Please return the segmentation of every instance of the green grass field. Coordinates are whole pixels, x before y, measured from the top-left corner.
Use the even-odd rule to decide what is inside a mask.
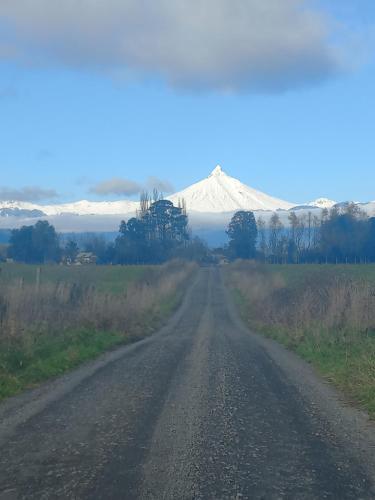
[[[92,285],[96,287],[98,291],[112,293],[120,293],[124,292],[129,284],[142,278],[153,266],[93,266],[95,265],[79,266],[45,265],[41,266],[13,263],[4,263],[0,265],[0,283],[9,283],[18,281],[23,279],[26,284],[32,284],[36,282],[38,267],[41,271],[40,279],[41,283],[57,283],[61,282],[72,283],[77,283],[81,285]]]

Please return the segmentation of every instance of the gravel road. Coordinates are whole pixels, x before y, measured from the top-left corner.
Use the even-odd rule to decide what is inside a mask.
[[[241,322],[224,286],[219,268],[202,269],[187,291],[183,305],[165,327],[152,337],[110,353],[72,373],[3,403],[0,407],[0,500],[27,499],[177,499],[299,499],[303,500],[316,499],[375,499],[375,429],[365,415],[345,405],[334,391],[320,380],[309,366],[276,344],[249,332]]]

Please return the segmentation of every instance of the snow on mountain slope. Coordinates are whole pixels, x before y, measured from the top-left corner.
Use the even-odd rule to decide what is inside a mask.
[[[369,217],[374,217],[375,215],[375,201],[371,201],[373,202],[364,203],[360,203],[358,204],[359,208],[365,212]]]
[[[180,192],[168,197],[175,205],[182,199],[185,200],[188,211],[194,210],[195,212],[216,213],[233,212],[237,210],[272,210],[283,209],[287,210],[293,207],[293,204],[285,201],[274,198],[243,184],[238,180],[228,175],[222,170],[218,165],[207,178],[191,186]]]
[[[243,184],[238,180],[226,174],[218,165],[207,178],[167,198],[176,204],[183,198],[186,202],[188,211],[208,213],[226,213],[238,210],[264,210],[291,209],[294,205],[285,201],[274,198]],[[49,216],[72,214],[77,215],[122,215],[133,214],[139,207],[139,202],[126,200],[109,202],[94,202],[83,200],[78,202],[53,205],[39,205],[30,203],[14,201],[0,202],[0,209],[16,209],[33,211],[38,210]]]
[[[210,221],[213,215],[216,219],[221,214],[226,221],[227,215],[239,210],[248,210],[268,212],[278,210],[305,210],[329,208],[339,204],[326,198],[320,198],[305,205],[297,205],[270,196],[254,189],[242,183],[238,180],[226,174],[218,165],[208,177],[167,198],[176,205],[184,198],[189,213],[194,219],[199,214],[208,214]],[[53,205],[39,205],[31,203],[15,201],[0,201],[0,217],[21,216],[25,218],[34,218],[41,215],[34,215],[39,211],[49,217],[72,216],[123,216],[127,218],[133,216],[139,207],[139,202],[128,200],[95,202],[84,200],[76,202]],[[360,204],[367,213],[374,214],[375,203]]]
[[[81,215],[123,215],[133,213],[139,208],[139,202],[125,200],[121,201],[107,202],[94,202],[83,200],[78,202],[55,205],[38,205],[30,203],[14,201],[0,202],[0,209],[16,209],[32,211],[37,210],[41,211],[48,216],[52,216],[68,214]]]
[[[41,205],[39,205],[27,202],[17,201],[0,201],[0,209],[10,209],[8,210],[15,209],[24,210],[28,211],[39,210],[44,212],[45,213]]]
[[[321,208],[331,208],[337,204],[337,202],[326,198],[320,198],[316,200],[309,203],[308,202],[308,206],[316,207]]]
[[[375,216],[375,201],[370,203],[366,206],[366,210],[369,215],[373,217]]]
[[[60,215],[65,213],[81,215],[121,215],[135,212],[139,206],[138,202],[126,200],[109,202],[93,202],[85,200],[82,200],[77,202],[58,205],[42,206],[43,211],[49,215]]]

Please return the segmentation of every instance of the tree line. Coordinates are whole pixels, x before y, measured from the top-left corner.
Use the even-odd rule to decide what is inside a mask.
[[[237,212],[233,217],[228,227],[227,232],[230,241],[227,250],[228,258],[255,258],[267,263],[358,263],[375,262],[375,218],[370,218],[356,204],[348,204],[341,207],[334,207],[330,210],[326,209],[322,210],[319,216],[311,212],[298,214],[295,210],[288,214],[288,220],[285,225],[277,212],[273,213],[267,222],[264,217],[260,217],[256,220],[254,213],[243,211]]]
[[[173,258],[204,259],[207,252],[205,244],[196,238],[191,238],[185,206],[182,200],[178,207],[154,193],[154,199],[145,192],[141,198],[140,210],[134,218],[121,222],[118,235],[114,242],[108,242],[102,237],[94,235],[88,239],[80,249],[78,243],[72,239],[62,246],[55,228],[46,221],[39,221],[33,226],[24,226],[19,229],[12,230],[7,253],[8,257],[15,261],[35,264],[64,262],[69,263],[75,262],[81,250],[94,255],[98,264],[155,264],[162,263]]]
[[[6,256],[18,262],[37,264],[56,262],[75,263],[81,251],[94,256],[97,264],[158,264],[173,258],[182,258],[204,262],[213,262],[215,252],[210,253],[205,243],[197,238],[192,238],[188,226],[188,217],[182,200],[177,207],[171,202],[160,197],[155,199],[144,193],[141,199],[140,209],[136,216],[126,221],[121,222],[118,234],[114,241],[108,241],[102,236],[92,235],[79,245],[73,238],[62,245],[61,240],[54,227],[46,221],[39,221],[33,226],[25,226],[19,229],[12,230]],[[340,208],[336,206],[330,210],[322,210],[319,214],[290,212],[287,221],[282,222],[279,211],[274,213],[267,220],[261,216],[257,218],[252,211],[238,211],[232,218],[227,229],[229,243],[223,251],[229,259],[256,259],[265,263],[288,263],[292,264],[305,263],[358,263],[375,262],[375,217],[369,218],[357,205],[349,204]]]

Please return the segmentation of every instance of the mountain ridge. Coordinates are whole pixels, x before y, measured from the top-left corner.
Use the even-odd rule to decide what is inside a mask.
[[[286,211],[313,208],[331,208],[338,203],[327,198],[319,198],[314,201],[303,204],[296,204],[276,198],[253,188],[230,176],[224,172],[220,165],[217,165],[213,171],[205,178],[172,195],[165,197],[177,205],[182,199],[186,202],[187,212],[200,214],[227,214],[240,210],[263,211],[276,211],[281,210]],[[82,200],[70,203],[40,205],[35,203],[16,201],[0,201],[0,217],[20,216],[33,218],[37,215],[51,217],[66,215],[75,216],[132,216],[139,208],[139,201],[125,200],[114,201],[96,201]],[[373,205],[370,203],[361,203],[362,206]]]
[[[251,210],[255,211],[262,210],[287,210],[293,207],[294,204],[268,195],[242,183],[238,180],[226,174],[219,164],[211,173],[208,177],[169,197],[171,201],[176,202],[180,199],[184,199],[188,211],[193,210],[197,212],[210,213],[216,213],[233,212],[239,210]]]
[[[238,180],[226,174],[219,165],[206,178],[180,191],[165,198],[176,204],[184,198],[188,210],[205,213],[226,213],[241,210],[263,210],[270,211],[291,209],[295,204],[275,198],[242,183]],[[75,215],[124,215],[135,213],[139,206],[139,202],[130,200],[106,201],[94,201],[82,200],[70,203],[41,205],[33,203],[14,200],[0,202],[0,209],[16,209],[33,211],[37,210],[42,212],[47,216],[52,216],[68,214]]]

